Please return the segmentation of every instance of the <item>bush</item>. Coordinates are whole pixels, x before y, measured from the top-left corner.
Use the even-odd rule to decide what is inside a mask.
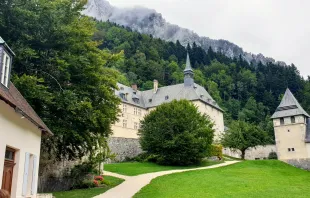
[[[222,153],[223,148],[222,145],[212,145],[211,148],[211,152],[210,156],[217,156],[219,159],[220,161],[223,157],[223,151]]]
[[[93,181],[89,180],[86,180],[86,179],[82,181],[76,181],[73,187],[73,189],[81,189],[92,188],[96,187],[95,183]]]
[[[278,159],[277,154],[277,153],[273,151],[269,153],[268,159]]]
[[[186,100],[182,100],[178,101],[174,100],[174,101],[160,105],[153,111],[148,114],[141,123],[141,128],[139,131],[141,147],[149,156],[148,160],[153,160],[160,164],[173,165],[187,165],[197,163],[207,155],[210,151],[211,144],[213,140],[214,131],[212,123],[206,115],[200,113],[195,105]]]
[[[93,163],[89,162],[84,162],[82,163],[77,165],[72,168],[69,177],[74,181],[73,184],[72,183],[74,189],[78,188],[88,188],[95,187],[91,185],[92,183],[92,179],[93,177],[91,173],[93,173],[95,169],[95,165]]]

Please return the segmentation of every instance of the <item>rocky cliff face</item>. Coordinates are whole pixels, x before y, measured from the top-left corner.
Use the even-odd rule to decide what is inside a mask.
[[[147,34],[151,34],[155,37],[174,42],[178,40],[185,46],[189,43],[192,44],[194,41],[199,46],[206,50],[210,47],[215,51],[219,51],[231,58],[241,56],[250,63],[251,62],[258,63],[260,60],[264,65],[268,62],[276,63],[273,58],[266,57],[261,54],[254,54],[246,52],[240,47],[228,41],[222,39],[218,40],[211,39],[207,37],[200,36],[194,32],[188,29],[182,28],[176,25],[168,23],[162,16],[162,15],[154,10],[142,7],[122,8],[113,7],[107,0],[89,0],[84,10],[82,13],[88,16],[96,18],[98,20],[115,22],[120,25],[127,26],[136,31]],[[282,65],[286,64],[283,62],[276,62]]]

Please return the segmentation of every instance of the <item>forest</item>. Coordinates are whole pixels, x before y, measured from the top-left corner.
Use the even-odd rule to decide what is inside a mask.
[[[195,82],[205,87],[213,97],[225,111],[225,123],[227,127],[232,120],[243,120],[258,125],[269,133],[271,143],[274,139],[272,124],[270,117],[277,107],[286,88],[290,88],[306,111],[310,112],[310,84],[309,79],[304,79],[293,64],[285,67],[270,63],[266,65],[248,63],[240,57],[231,59],[210,49],[206,52],[194,43],[190,43],[185,47],[178,42],[174,43],[155,38],[150,35],[141,34],[109,22],[99,22],[80,14],[86,0],[43,0],[37,1],[19,0],[0,1],[0,35],[14,51],[16,55],[13,64],[11,80],[21,92],[41,118],[54,133],[53,137],[44,137],[42,144],[42,153],[53,153],[56,158],[74,159],[83,156],[91,151],[98,145],[98,141],[105,140],[111,133],[111,124],[117,121],[119,99],[114,94],[117,81],[129,85],[135,82],[141,90],[151,89],[153,85],[152,80],[157,79],[161,86],[169,85],[183,82],[183,70],[185,66],[186,52],[190,54],[192,66],[195,73]]]

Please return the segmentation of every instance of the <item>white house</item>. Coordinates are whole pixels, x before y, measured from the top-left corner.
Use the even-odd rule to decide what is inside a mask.
[[[32,197],[31,198],[36,197],[40,151],[41,135],[52,135],[52,133],[35,112],[16,88],[10,81],[10,74],[12,62],[14,55],[14,53],[0,36],[0,184],[1,188],[10,192],[12,198]]]

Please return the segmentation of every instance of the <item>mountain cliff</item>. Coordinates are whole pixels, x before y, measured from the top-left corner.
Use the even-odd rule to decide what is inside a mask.
[[[142,7],[122,8],[113,7],[107,0],[88,0],[85,9],[82,13],[101,21],[110,21],[130,28],[141,33],[153,35],[155,37],[174,42],[179,40],[182,45],[192,44],[194,41],[199,46],[206,50],[210,47],[215,51],[219,51],[231,58],[241,56],[250,63],[252,62],[256,65],[260,60],[264,65],[268,62],[277,63],[281,65],[287,65],[283,62],[277,62],[272,58],[266,57],[261,54],[254,54],[246,52],[240,47],[235,44],[223,39],[217,40],[202,36],[200,36],[196,33],[188,29],[180,27],[177,25],[171,24],[164,19],[161,14],[156,12],[155,10]]]

